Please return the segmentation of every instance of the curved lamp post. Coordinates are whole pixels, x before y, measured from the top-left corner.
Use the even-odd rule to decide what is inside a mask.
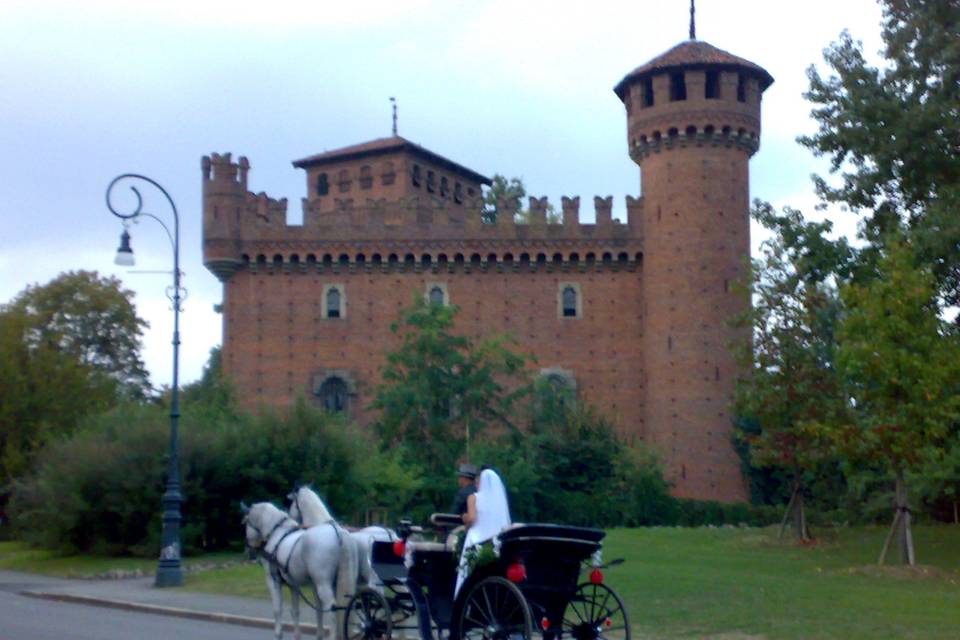
[[[179,586],[183,584],[180,533],[182,495],[180,491],[180,480],[178,446],[179,396],[178,383],[179,345],[179,318],[181,295],[179,260],[179,216],[174,202],[167,192],[159,183],[143,175],[129,173],[118,176],[111,181],[106,190],[106,204],[112,214],[123,220],[124,228],[115,263],[122,266],[132,266],[134,261],[127,225],[141,217],[151,217],[163,227],[172,245],[174,262],[172,288],[166,291],[172,302],[174,315],[173,346],[173,375],[171,392],[169,461],[166,488],[162,501],[164,506],[160,557],[155,583],[157,587]],[[143,210],[143,199],[136,185],[137,181],[147,183],[160,191],[169,203],[173,214],[173,234],[160,218]],[[124,182],[134,182],[129,186],[136,199],[136,204],[132,211],[116,209],[111,200],[114,188]]]

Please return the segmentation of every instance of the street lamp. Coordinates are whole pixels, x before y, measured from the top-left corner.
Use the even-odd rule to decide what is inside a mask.
[[[111,181],[106,191],[106,204],[111,213],[123,221],[124,227],[115,263],[122,266],[133,266],[134,260],[127,225],[142,216],[151,218],[158,222],[165,231],[172,245],[174,262],[173,275],[173,287],[166,292],[172,302],[174,315],[173,346],[173,374],[171,394],[169,460],[166,487],[162,500],[164,508],[162,519],[161,552],[154,586],[166,587],[183,585],[180,533],[182,495],[180,491],[180,480],[178,446],[179,397],[178,380],[179,348],[179,316],[182,290],[180,284],[181,272],[179,268],[179,217],[174,201],[160,184],[148,177],[137,174],[122,174]],[[168,202],[173,213],[173,234],[161,218],[143,210],[143,199],[136,185],[131,183],[130,188],[136,198],[136,205],[132,212],[127,213],[116,210],[111,201],[113,188],[123,181],[139,181],[148,183],[160,191]]]

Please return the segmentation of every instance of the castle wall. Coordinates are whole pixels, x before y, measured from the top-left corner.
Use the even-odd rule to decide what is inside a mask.
[[[388,327],[416,295],[425,295],[428,284],[443,284],[449,301],[462,309],[457,318],[457,330],[476,339],[504,331],[517,339],[517,349],[536,356],[533,372],[554,367],[573,372],[580,398],[603,408],[626,435],[643,437],[643,381],[641,267],[634,261],[622,263],[569,266],[537,265],[515,268],[504,265],[478,268],[452,265],[448,268],[335,266],[306,270],[255,266],[235,272],[225,286],[224,369],[242,391],[241,402],[251,409],[261,404],[285,405],[301,394],[307,395],[329,371],[349,379],[355,386],[349,413],[364,424],[373,417],[367,408],[375,385],[379,382],[385,353],[399,345]],[[561,283],[576,283],[581,294],[581,318],[565,318],[558,314],[557,295]],[[345,318],[323,318],[322,299],[325,285],[338,284],[345,292]]]

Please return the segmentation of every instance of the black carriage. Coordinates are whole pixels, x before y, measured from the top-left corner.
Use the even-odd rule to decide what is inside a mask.
[[[630,627],[626,609],[618,595],[604,583],[599,559],[603,530],[547,524],[517,525],[499,535],[495,551],[491,546],[479,553],[476,564],[454,597],[459,557],[455,549],[445,542],[418,541],[409,536],[403,543],[375,542],[371,560],[382,590],[363,587],[350,600],[344,622],[345,640],[389,640],[393,637],[417,635],[423,640],[530,640],[535,635],[545,640],[630,640]],[[441,527],[438,532],[443,539],[447,531]],[[435,525],[445,519],[434,516]]]

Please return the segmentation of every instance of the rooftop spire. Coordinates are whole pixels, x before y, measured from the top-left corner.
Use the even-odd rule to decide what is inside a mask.
[[[390,97],[389,99],[392,105],[392,134],[395,138],[398,136],[397,117],[397,106],[395,97]]]
[[[695,10],[695,0],[690,0],[690,15],[689,38],[691,40],[696,40]]]

